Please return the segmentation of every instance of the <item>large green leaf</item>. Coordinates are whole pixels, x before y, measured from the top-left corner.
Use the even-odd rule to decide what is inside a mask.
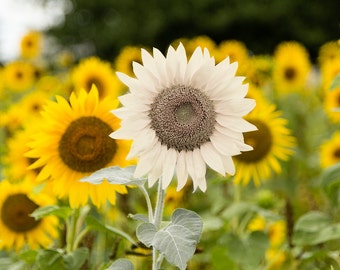
[[[198,242],[200,238],[202,232],[203,224],[201,217],[196,213],[187,209],[179,208],[174,211],[171,218],[172,224],[179,225],[180,225],[188,229],[193,235],[195,240]]]
[[[101,169],[95,172],[90,175],[80,179],[80,182],[88,182],[94,184],[98,184],[102,183],[105,178],[110,184],[133,185],[138,186],[142,185],[146,182],[146,178],[135,178],[133,177],[135,168],[135,166],[130,166],[123,168],[116,166],[111,166],[113,167],[109,167]]]
[[[245,238],[241,238],[235,234],[231,234],[227,235],[225,242],[227,246],[227,250],[229,257],[239,264],[243,266],[244,269],[250,269],[248,270],[256,269],[264,258],[265,252],[269,245],[269,241],[267,236],[263,232],[255,231]]]
[[[305,245],[315,245],[326,242],[332,240],[340,239],[340,224],[333,223],[329,216],[321,212],[313,211],[302,216],[298,219],[294,228],[293,240],[293,244],[302,246]]]
[[[156,233],[157,233],[157,229],[154,224],[150,223],[142,223],[137,227],[136,232],[137,237],[145,246],[149,247],[151,246]]]
[[[191,231],[182,225],[178,225],[172,224],[164,229],[157,232],[154,237],[152,245],[160,252],[161,252],[168,261],[182,270],[186,269],[187,263],[194,253],[196,249],[196,243],[197,245],[196,237]]]

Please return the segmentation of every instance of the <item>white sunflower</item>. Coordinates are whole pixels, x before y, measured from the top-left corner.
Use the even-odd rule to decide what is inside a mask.
[[[117,139],[132,139],[133,143],[127,158],[138,157],[138,163],[134,175],[136,177],[147,176],[150,187],[159,179],[165,190],[169,184],[176,173],[178,183],[177,190],[183,189],[190,175],[195,190],[199,187],[202,191],[206,191],[206,164],[214,170],[223,175],[227,173],[231,175],[235,174],[235,167],[231,157],[245,151],[252,150],[252,147],[244,143],[243,132],[253,131],[257,128],[242,118],[254,108],[255,100],[245,98],[249,86],[243,83],[244,77],[235,76],[237,65],[236,61],[231,64],[228,58],[216,65],[208,50],[198,47],[188,62],[184,48],[181,43],[176,50],[171,45],[165,57],[158,49],[153,49],[153,56],[142,48],[142,65],[136,62],[133,63],[133,69],[136,79],[121,73],[117,73],[120,80],[129,87],[130,92],[119,97],[122,107],[112,111],[117,117],[122,119],[121,128],[111,133],[111,137]]]

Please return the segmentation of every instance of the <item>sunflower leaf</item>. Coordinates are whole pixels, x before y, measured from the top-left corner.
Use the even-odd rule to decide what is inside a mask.
[[[38,220],[42,218],[50,215],[54,215],[63,219],[64,220],[65,220],[71,215],[72,211],[72,209],[68,207],[64,206],[66,207],[56,205],[52,205],[50,206],[46,206],[37,208],[34,212],[31,213],[31,216]]]
[[[167,261],[182,270],[186,269],[187,263],[192,256],[193,256],[196,249],[196,243],[197,245],[196,237],[189,229],[181,225],[171,224],[169,226],[157,232],[154,237],[152,245],[162,254],[163,254]]]
[[[89,252],[87,248],[83,247],[75,250],[71,253],[64,255],[65,269],[69,270],[80,269],[81,267],[85,262],[88,257]]]
[[[150,247],[151,247],[152,243],[156,233],[157,233],[157,229],[154,224],[150,223],[142,223],[137,227],[136,232],[137,237],[145,246]]]
[[[196,213],[187,209],[179,208],[173,212],[172,217],[172,224],[180,225],[190,230],[194,237],[197,242],[199,241],[202,231],[203,227],[203,223],[201,217]]]
[[[123,168],[122,168],[118,166],[111,166],[113,167],[109,167],[101,169],[95,172],[90,175],[80,179],[80,182],[88,182],[94,184],[101,184],[105,179],[111,184],[132,185],[139,186],[143,185],[146,181],[146,179],[142,178],[134,178],[134,176],[135,166],[130,166]]]
[[[110,265],[110,267],[105,270],[134,270],[134,266],[133,266],[132,262],[127,259],[119,259],[114,262],[114,263]]]

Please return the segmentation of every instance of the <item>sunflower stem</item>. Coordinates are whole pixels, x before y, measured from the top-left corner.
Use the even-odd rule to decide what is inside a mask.
[[[148,218],[149,222],[152,222],[153,220],[153,211],[151,202],[150,197],[147,191],[146,190],[144,185],[140,186],[138,186],[142,192],[145,198],[147,204],[148,212]]]
[[[156,203],[153,220],[153,223],[157,229],[157,230],[160,229],[160,225],[161,225],[164,207],[166,190],[162,188],[162,183],[161,179],[159,179],[158,184],[157,198]],[[152,270],[157,270],[160,266],[162,261],[162,257],[158,258],[158,254],[157,250],[153,247],[153,254],[152,252],[153,263]]]
[[[77,249],[80,243],[84,237],[89,231],[89,230],[87,227],[84,229],[79,233],[77,235],[75,238],[73,245],[73,250]]]
[[[71,217],[71,219],[69,223],[68,221],[67,234],[67,244],[66,249],[67,253],[69,253],[73,251],[74,247],[74,242],[76,234],[77,228],[77,222],[80,212],[80,208],[77,208],[73,209],[73,214]]]

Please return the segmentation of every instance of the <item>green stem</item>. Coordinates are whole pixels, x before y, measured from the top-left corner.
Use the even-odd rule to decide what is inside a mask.
[[[146,190],[144,185],[140,186],[138,186],[142,192],[145,198],[147,204],[148,212],[148,216],[149,222],[152,222],[153,218],[153,211],[151,202],[148,192]]]
[[[84,237],[89,231],[89,230],[87,227],[84,229],[78,234],[77,235],[75,238],[73,246],[73,250],[77,249],[81,241]]]
[[[77,222],[80,212],[80,208],[75,208],[77,209],[73,209],[73,213],[71,217],[70,222],[67,222],[67,244],[66,249],[67,253],[69,253],[73,251],[74,247],[74,242],[76,234],[77,228]]]
[[[161,179],[159,179],[158,184],[158,188],[157,197],[154,215],[153,219],[153,223],[157,229],[159,231],[160,227],[162,220],[164,206],[165,200],[165,191],[162,187]],[[153,270],[157,270],[160,266],[162,261],[161,257],[158,258],[158,254],[157,250],[153,247],[153,251],[152,255],[153,261],[152,268]]]

